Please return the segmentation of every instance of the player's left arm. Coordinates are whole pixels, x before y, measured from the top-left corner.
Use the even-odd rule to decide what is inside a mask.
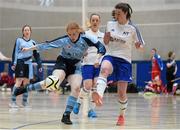
[[[33,50],[33,54],[34,58],[38,65],[38,68],[41,73],[42,70],[42,63],[39,52],[37,50]],[[36,44],[36,42],[33,42],[34,47]]]
[[[96,61],[98,64],[101,58],[106,52],[105,46],[102,44],[104,43],[102,43],[94,36],[85,36],[87,37],[83,37],[83,38],[86,42],[88,45],[89,46],[95,46],[96,47],[98,51],[97,50],[98,56],[98,61]]]
[[[95,46],[97,49],[98,50],[97,53],[102,56],[103,55],[107,52],[106,51],[104,44],[103,46],[103,42],[102,44],[96,37],[88,38],[90,37],[83,37],[83,38],[86,42],[88,45],[89,46]]]
[[[136,49],[144,50],[144,47],[145,43],[141,34],[138,28],[134,26],[134,32],[133,36],[135,41],[135,45]]]

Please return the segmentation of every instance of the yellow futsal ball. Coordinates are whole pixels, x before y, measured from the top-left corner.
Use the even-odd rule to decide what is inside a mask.
[[[59,87],[60,89],[59,84],[59,78],[55,76],[51,75],[49,76],[45,79],[45,86],[47,90],[54,91],[59,91]]]

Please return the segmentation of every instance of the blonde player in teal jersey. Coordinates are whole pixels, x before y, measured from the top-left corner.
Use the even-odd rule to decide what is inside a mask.
[[[51,41],[39,44],[33,47],[28,48],[24,48],[21,50],[26,51],[37,50],[41,51],[54,48],[62,48],[62,50],[57,58],[52,75],[57,77],[59,80],[59,85],[66,77],[71,87],[71,91],[70,96],[68,96],[66,107],[61,120],[62,123],[70,125],[73,123],[70,119],[70,115],[76,102],[77,98],[79,95],[80,87],[82,82],[81,67],[81,61],[85,53],[90,46],[94,46],[97,48],[99,57],[100,57],[105,54],[106,50],[102,43],[98,41],[99,40],[95,37],[83,33],[82,30],[79,25],[75,22],[72,22],[68,24],[66,29],[67,35],[58,38]],[[46,89],[45,81],[44,80],[34,84],[29,84],[26,88],[22,89],[15,94],[18,95],[28,91]]]

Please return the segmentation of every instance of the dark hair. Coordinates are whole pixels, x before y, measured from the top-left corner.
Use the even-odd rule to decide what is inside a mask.
[[[95,15],[99,17],[99,20],[101,18],[99,14],[95,13],[93,13],[89,16],[91,17],[89,18],[91,22],[92,16],[94,16]]]
[[[168,54],[169,59],[173,54],[173,51],[170,51]]]
[[[152,51],[153,49],[156,53],[157,51],[157,49],[156,48],[152,48]]]
[[[115,5],[115,9],[122,9],[122,10],[125,14],[127,11],[127,15],[126,18],[129,19],[131,18],[131,14],[133,13],[131,6],[127,3],[117,3],[119,4]]]
[[[22,34],[23,32],[25,27],[29,27],[30,31],[32,32],[31,26],[26,24],[26,26],[25,24],[22,28]]]
[[[114,19],[115,17],[115,10],[112,10],[112,14],[111,14]]]

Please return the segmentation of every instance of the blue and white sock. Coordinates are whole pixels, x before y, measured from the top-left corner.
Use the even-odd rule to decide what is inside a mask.
[[[24,103],[28,101],[27,98],[28,100],[28,92],[24,93],[23,94],[23,98],[22,99]]]
[[[17,87],[14,85],[12,93],[11,100],[12,102],[16,102],[16,95],[15,94],[17,90],[18,92],[18,87]]]
[[[33,91],[42,90],[42,88],[40,82],[38,82],[34,84],[29,84],[27,87],[28,92],[29,91]]]
[[[70,114],[72,111],[75,104],[77,100],[77,98],[72,96],[69,96],[67,100],[66,108],[65,111],[64,115]]]

